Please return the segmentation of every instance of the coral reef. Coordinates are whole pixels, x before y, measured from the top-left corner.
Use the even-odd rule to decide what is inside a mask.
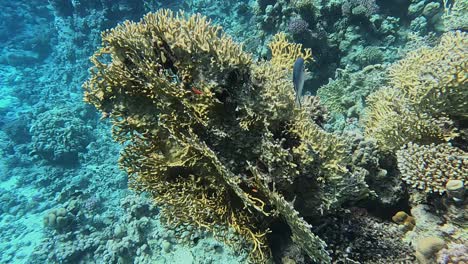
[[[308,24],[305,20],[298,18],[291,20],[288,25],[288,32],[293,35],[298,35],[302,34],[307,33],[308,29]]]
[[[445,0],[443,2],[444,8],[443,23],[446,30],[461,30],[466,31],[468,28],[468,1],[464,0],[449,1]]]
[[[466,263],[466,177],[450,178],[449,170],[463,172],[468,144],[466,92],[466,60],[467,0],[329,0],[189,0],[113,0],[0,1],[0,197],[0,263],[240,263],[269,258],[278,263],[375,263],[414,263],[416,250],[422,262]],[[101,114],[82,102],[82,83],[89,78],[89,57],[101,43],[101,32],[127,20],[137,21],[147,12],[163,9],[184,10],[167,33],[164,26],[142,32],[136,25],[124,37],[108,38],[98,59],[103,74],[91,73],[101,85],[94,102],[101,102]],[[296,57],[309,55],[302,108],[295,107],[290,68]],[[431,237],[443,239],[443,249],[425,250],[417,243]],[[364,116],[374,106],[378,128],[371,137]],[[419,177],[433,191],[427,193],[412,187],[406,177]],[[188,26],[189,15],[201,13],[213,22],[193,19],[194,25]],[[128,192],[128,183],[140,193]],[[110,133],[112,124],[114,128],[114,142]],[[446,179],[430,181],[442,175]]]
[[[433,237],[426,237],[421,239],[417,242],[416,249],[416,256],[419,263],[424,264],[434,263],[436,253],[442,249],[445,245],[445,241],[441,238],[432,236]]]
[[[409,245],[400,239],[403,233],[398,227],[393,224],[382,221],[372,216],[363,208],[352,207],[341,214],[328,219],[327,221],[318,227],[316,233],[323,237],[327,243],[332,254],[333,260],[338,263],[413,263],[414,259],[412,256],[413,251]]]
[[[446,248],[441,249],[438,253],[437,256],[437,263],[445,264],[458,263],[464,263],[468,262],[468,249],[466,245],[454,243],[449,243]]]
[[[60,207],[62,208],[55,209],[51,211],[45,216],[44,217],[44,225],[50,228],[60,231],[67,229],[71,229],[70,228],[74,219],[74,217],[72,213],[68,212],[66,208]]]
[[[292,69],[295,61],[298,57],[302,57],[306,63],[312,56],[311,50],[309,49],[302,50],[302,45],[288,42],[286,38],[286,34],[282,33],[277,33],[273,38],[269,45],[268,45],[270,49],[272,54],[271,63],[275,66],[281,68]]]
[[[396,151],[405,144],[411,142],[418,144],[440,143],[449,141],[457,136],[453,120],[459,121],[466,120],[468,108],[467,80],[466,76],[468,68],[466,57],[468,46],[466,33],[460,32],[445,33],[437,47],[429,48],[424,47],[408,54],[406,58],[395,64],[390,69],[390,83],[393,87],[381,89],[367,98],[368,110],[364,121],[366,128],[366,136],[377,139],[382,150]]]
[[[379,7],[376,3],[375,0],[345,0],[341,7],[343,15],[350,16],[350,15],[361,16],[370,17],[375,14],[379,12]]]
[[[450,120],[445,118],[435,118],[423,113],[418,112],[412,106],[408,100],[400,90],[393,88],[383,88],[367,97],[368,108],[367,108],[363,119],[366,137],[376,139],[379,146],[383,151],[394,152],[406,144],[406,143],[413,142],[421,144],[440,143],[450,140],[456,135],[452,127]]]
[[[86,147],[92,139],[91,132],[91,128],[87,126],[84,122],[71,111],[65,111],[55,108],[39,114],[31,126],[30,131],[32,139],[33,147],[31,154],[36,155],[47,161],[54,163],[58,163],[72,165],[78,163],[78,153],[84,151]]]
[[[321,127],[325,126],[324,125],[328,120],[330,118],[328,109],[322,104],[320,98],[317,96],[304,95],[302,98],[302,106],[306,112],[310,114],[310,119],[314,121],[315,123]]]
[[[465,188],[464,181],[460,180],[452,179],[453,180],[448,180],[445,187],[447,192],[447,196],[457,202],[461,202],[464,200],[465,192]]]
[[[331,112],[332,117],[334,120],[334,130],[342,130],[346,127],[346,123],[341,123],[337,122],[342,115],[343,120],[354,118],[358,121],[364,109],[365,103],[365,98],[371,93],[382,87],[387,81],[387,79],[383,65],[374,65],[366,67],[362,70],[357,72],[352,72],[348,69],[338,69],[334,80],[329,80],[328,84],[322,86],[318,89],[317,94],[326,108]]]
[[[390,83],[393,87],[402,91],[411,104],[416,106],[420,109],[419,111],[429,114],[435,117],[446,115],[456,119],[468,117],[468,94],[467,89],[468,81],[467,77],[468,71],[468,62],[466,55],[468,52],[468,37],[466,33],[458,31],[444,34],[441,39],[439,44],[433,48],[422,48],[410,53],[403,59],[393,65],[390,69]]]
[[[270,254],[266,238],[269,230],[268,221],[281,218],[290,228],[293,241],[298,245],[314,260],[325,263],[330,261],[321,239],[310,232],[308,223],[300,218],[295,208],[305,215],[315,217],[338,209],[343,202],[362,199],[370,193],[364,180],[367,171],[350,163],[344,142],[338,137],[322,130],[304,109],[295,107],[293,91],[289,76],[294,61],[300,56],[307,60],[311,55],[310,50],[302,51],[301,46],[287,42],[284,34],[277,34],[271,43],[272,59],[268,61],[253,62],[250,55],[199,14],[187,18],[183,13],[174,14],[166,9],[146,15],[140,23],[126,22],[103,34],[103,45],[92,58],[94,65],[91,78],[84,84],[85,99],[112,120],[114,138],[125,145],[120,161],[121,166],[129,173],[131,186],[138,190],[153,193],[156,202],[162,209],[166,222],[175,225],[188,223],[221,235],[230,227],[251,245],[250,259],[263,262]],[[301,203],[293,207],[288,201],[297,199]]]
[[[146,263],[150,263],[165,261],[178,263],[181,254],[196,262],[195,256],[207,261],[220,257],[219,251],[230,251],[215,241],[204,239],[207,235],[199,232],[197,236],[187,237],[191,242],[198,240],[202,241],[198,246],[188,250],[177,246],[176,230],[167,230],[160,227],[159,212],[150,199],[129,193],[126,197],[121,199],[119,205],[119,210],[113,212],[109,211],[102,213],[90,210],[84,205],[84,197],[78,196],[66,203],[61,207],[52,211],[45,217],[47,226],[52,227],[46,230],[46,240],[35,251],[27,263],[65,262],[70,263],[84,262],[89,263],[97,263],[102,260],[108,263],[135,261]],[[51,226],[50,218],[52,214],[68,215],[72,221],[64,222],[63,226]],[[184,238],[189,227],[187,226],[177,230]],[[232,261],[232,251],[229,257],[222,256],[221,261]],[[241,257],[236,261],[242,261]]]
[[[409,230],[413,230],[416,224],[414,217],[410,216],[405,212],[401,211],[398,211],[393,217],[392,215],[392,220],[396,223],[403,226],[403,228],[405,231]]]
[[[398,167],[401,172],[403,180],[413,188],[429,193],[433,192],[444,193],[446,189],[446,185],[449,180],[459,180],[465,183],[468,179],[468,158],[465,152],[448,144],[433,144],[422,146],[412,143],[408,143],[407,146],[397,152],[398,162]]]

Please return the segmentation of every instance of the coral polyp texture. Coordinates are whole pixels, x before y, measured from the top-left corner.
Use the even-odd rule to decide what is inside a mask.
[[[425,47],[411,52],[402,60],[390,67],[390,87],[382,89],[370,95],[367,99],[369,105],[364,120],[367,136],[377,139],[381,149],[388,151],[396,151],[405,144],[411,142],[419,144],[426,144],[447,142],[458,136],[455,124],[468,120],[468,60],[466,56],[468,52],[468,37],[466,33],[458,31],[444,34],[437,46],[431,48]]]
[[[246,245],[250,248],[250,261],[263,262],[270,258],[271,252],[267,237],[271,231],[270,222],[279,221],[288,226],[292,242],[304,250],[311,259],[319,263],[329,263],[330,259],[323,241],[311,232],[311,227],[300,215],[317,218],[338,208],[345,202],[361,199],[370,193],[364,180],[366,173],[364,169],[352,165],[346,144],[340,137],[327,133],[316,124],[311,116],[311,107],[299,108],[295,105],[294,92],[290,78],[293,63],[299,56],[310,60],[311,50],[302,50],[300,45],[289,43],[283,34],[278,35],[270,45],[273,57],[270,61],[254,62],[251,55],[245,52],[216,26],[200,15],[187,16],[183,13],[175,14],[168,10],[161,10],[156,13],[149,13],[138,23],[126,22],[102,34],[102,46],[92,57],[91,77],[84,85],[86,102],[92,104],[113,122],[113,138],[124,145],[120,160],[121,167],[128,172],[131,188],[152,194],[155,202],[162,208],[164,221],[173,225],[189,224],[212,231],[220,240],[233,230],[244,242],[225,241],[235,247]],[[295,200],[301,201],[300,206],[293,205]]]
[[[446,185],[449,180],[459,180],[465,183],[468,178],[468,155],[461,150],[448,144],[441,144],[437,145],[433,144],[424,146],[420,146],[416,144],[410,143],[405,147],[397,152],[398,162],[398,167],[402,174],[402,179],[414,188],[430,193],[435,192],[443,194],[446,190]]]

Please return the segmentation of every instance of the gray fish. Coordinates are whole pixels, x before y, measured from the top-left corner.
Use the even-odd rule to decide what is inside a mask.
[[[301,100],[305,78],[305,70],[304,59],[300,57],[295,61],[293,69],[293,83],[296,94],[296,102],[301,108]]]

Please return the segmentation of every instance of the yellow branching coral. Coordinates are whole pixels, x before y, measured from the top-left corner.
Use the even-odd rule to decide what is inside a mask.
[[[416,105],[423,111],[437,116],[444,113],[454,116],[461,116],[468,119],[468,35],[464,32],[457,31],[444,34],[439,44],[433,48],[429,48],[425,47],[414,51],[408,54],[407,57],[392,66],[390,70],[390,81],[392,86],[402,91],[411,104]]]
[[[91,77],[84,85],[85,99],[113,121],[113,138],[124,145],[119,163],[128,173],[131,188],[152,194],[156,203],[163,209],[165,221],[176,225],[188,224],[207,229],[222,238],[227,230],[234,230],[240,240],[250,244],[250,261],[264,263],[272,256],[268,241],[269,224],[277,220],[282,221],[292,229],[292,240],[313,258],[322,263],[330,263],[322,240],[310,232],[310,227],[287,201],[296,196],[305,200],[303,210],[309,210],[309,216],[316,216],[340,205],[367,190],[359,170],[347,165],[349,155],[341,139],[324,131],[312,121],[307,109],[298,109],[294,103],[293,87],[288,70],[298,55],[309,59],[310,51],[302,53],[300,45],[290,44],[281,37],[276,38],[280,43],[273,44],[274,56],[272,61],[254,62],[249,54],[243,52],[242,48],[200,15],[186,17],[183,13],[175,14],[165,9],[147,15],[138,23],[126,22],[104,33],[102,46],[92,57]]]
[[[282,32],[275,35],[272,40],[269,44],[272,54],[271,63],[276,66],[287,69],[292,69],[293,65],[297,58],[302,57],[306,61],[312,58],[312,53],[310,49],[306,49],[302,50],[302,44],[297,44],[288,42],[286,38],[286,34]]]
[[[464,0],[443,0],[444,11],[445,11],[442,17],[446,30],[468,30],[468,1]]]
[[[254,174],[255,180],[258,184],[259,189],[261,189],[263,193],[265,193],[275,208],[277,210],[284,216],[285,220],[291,228],[292,236],[292,240],[300,246],[312,259],[314,261],[318,263],[330,263],[331,259],[327,252],[322,250],[327,245],[321,239],[313,234],[310,230],[312,226],[306,222],[303,218],[300,217],[298,213],[290,203],[285,200],[281,195],[269,189],[266,183],[268,178],[256,169],[257,168],[250,167],[251,172]]]
[[[468,116],[468,60],[466,56],[468,52],[468,37],[466,33],[458,32],[445,33],[438,45],[432,48],[425,47],[411,53],[405,58],[392,66],[389,72],[391,88],[385,88],[374,93],[367,98],[368,106],[364,119],[367,136],[377,139],[381,149],[389,151],[396,151],[405,144],[411,142],[422,144],[438,143],[450,140],[457,136],[457,132],[453,125],[453,120],[466,120]]]
[[[468,178],[468,153],[461,150],[448,144],[441,144],[437,145],[433,144],[422,146],[410,143],[405,147],[397,152],[398,162],[398,167],[402,174],[402,179],[414,188],[428,193],[437,192],[442,194],[445,190],[446,183],[450,180],[460,180],[466,182]]]
[[[326,171],[324,174],[330,181],[336,177],[340,178],[344,172],[348,172],[346,168],[344,168],[346,156],[346,147],[344,142],[338,137],[332,134],[327,133],[324,131],[311,121],[307,122],[296,120],[291,127],[291,132],[301,135],[304,135],[304,139],[299,146],[292,150],[303,156],[300,158],[305,162],[314,157],[309,154],[314,152],[318,153],[323,163],[321,168]],[[307,120],[305,115],[309,114],[304,111],[296,118]]]
[[[395,151],[408,142],[417,142],[421,144],[428,144],[432,142],[443,142],[452,138],[457,134],[450,128],[451,122],[446,118],[441,117],[437,119],[425,113],[421,113],[410,104],[408,100],[399,89],[386,87],[370,95],[367,99],[369,105],[364,120],[366,127],[365,134],[369,137],[376,139],[380,148],[385,151]]]

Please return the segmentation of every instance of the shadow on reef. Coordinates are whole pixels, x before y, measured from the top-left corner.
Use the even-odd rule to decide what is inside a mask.
[[[460,247],[466,239],[461,235],[467,170],[466,93],[466,33],[459,31],[444,33],[440,41],[436,35],[448,29],[446,22],[460,14],[460,5],[449,9],[439,1],[404,1],[398,8],[383,1],[258,1],[258,7],[232,3],[219,9],[237,8],[235,19],[246,13],[250,22],[258,22],[261,41],[246,38],[247,53],[217,26],[209,23],[205,17],[161,10],[147,15],[139,23],[127,22],[104,32],[102,46],[92,57],[91,76],[85,84],[85,100],[96,107],[113,125],[113,137],[123,147],[118,164],[128,173],[132,189],[147,193],[162,212],[149,205],[149,200],[137,202],[123,201],[127,216],[113,216],[112,221],[94,218],[91,230],[86,226],[100,198],[87,193],[78,199],[75,192],[61,190],[64,180],[60,170],[48,172],[55,183],[42,181],[40,185],[61,193],[58,200],[63,206],[51,210],[44,220],[49,233],[48,247],[58,247],[48,260],[86,261],[94,252],[107,261],[146,259],[160,253],[170,255],[174,237],[193,246],[202,246],[204,235],[211,234],[254,262],[319,263],[387,263],[414,262],[413,254],[422,262],[461,259]],[[68,161],[77,169],[84,159],[100,160],[87,151],[93,144],[92,130],[79,117],[60,108],[42,109],[29,126],[22,119],[11,126],[1,125],[13,140],[31,142],[32,154],[52,166]],[[134,19],[147,7],[140,2],[118,1],[114,5],[107,1],[50,1],[56,16],[55,25],[70,25],[59,33],[59,41],[79,27],[83,31],[68,39],[76,45],[90,45],[84,36],[100,28],[107,28],[122,16]],[[302,56],[313,75],[307,85],[318,87],[331,76],[335,77],[316,91],[319,96],[302,96],[302,108],[296,105],[290,76],[293,62]],[[156,229],[155,216],[174,230],[174,235],[158,237],[156,245],[148,243],[150,231]],[[62,65],[86,56],[69,44],[59,56]],[[31,89],[17,92],[31,103],[38,98]],[[85,177],[72,184],[74,191],[93,183]],[[87,176],[109,170],[109,166],[90,168]],[[199,2],[191,2],[187,7],[193,10],[208,10]],[[84,78],[68,73],[60,84]],[[88,241],[79,245],[69,238],[74,229],[79,239]],[[110,191],[116,185],[125,188],[122,176],[118,183],[102,187]],[[218,242],[209,252],[221,252],[224,247]],[[98,246],[101,242],[112,238],[107,248]],[[68,242],[53,245],[55,236]],[[74,250],[61,251],[69,242]],[[215,19],[220,15],[211,10],[208,14]],[[78,211],[75,200],[84,203]],[[463,26],[451,23],[452,30]],[[101,238],[93,237],[98,228]],[[243,37],[255,30],[245,30]],[[438,33],[425,36],[429,30]],[[7,153],[16,151],[10,146]]]

